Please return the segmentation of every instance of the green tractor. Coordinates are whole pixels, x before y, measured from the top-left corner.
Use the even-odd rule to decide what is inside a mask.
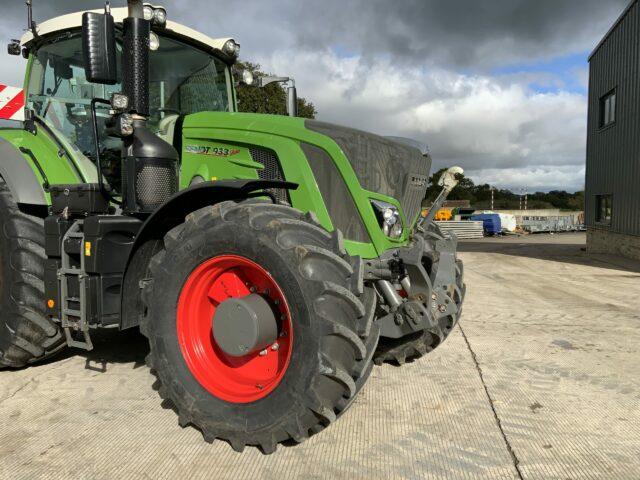
[[[348,408],[370,375],[374,364],[387,361],[401,363],[423,356],[445,340],[460,317],[465,291],[454,238],[442,234],[429,216],[420,216],[432,160],[416,142],[387,138],[336,125],[293,117],[238,113],[233,68],[240,46],[231,38],[217,40],[167,20],[166,9],[130,0],[127,7],[65,15],[36,25],[29,14],[30,31],[9,45],[9,52],[27,58],[24,122],[17,128],[0,128],[0,298],[0,367],[19,368],[52,357],[67,347],[92,349],[91,333],[100,328],[139,329],[149,340],[148,365],[156,376],[159,395],[175,407],[181,426],[196,426],[207,440],[222,439],[239,451],[250,444],[270,454],[280,442],[300,442],[328,426]],[[456,183],[455,168],[441,178],[442,190],[431,211],[435,212]]]

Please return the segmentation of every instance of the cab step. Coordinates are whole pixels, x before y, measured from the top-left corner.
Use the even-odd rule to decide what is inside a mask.
[[[80,268],[72,266],[69,254],[63,247],[61,267],[58,272],[58,277],[60,285],[61,305],[61,324],[68,346],[83,349],[89,351],[94,349],[89,332],[85,283],[87,276],[84,263],[84,255],[80,255],[81,263]],[[84,235],[81,228],[84,221],[80,220],[74,223],[64,236],[63,245],[68,238],[81,239],[80,245],[84,245]],[[80,297],[69,296],[69,280],[75,277],[78,281]],[[71,302],[79,305],[79,309],[69,308]]]

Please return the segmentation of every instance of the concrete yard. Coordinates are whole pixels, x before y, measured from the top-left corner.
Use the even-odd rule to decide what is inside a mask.
[[[97,338],[97,349],[90,353],[74,352],[48,364],[17,371],[0,371],[0,479],[72,478],[91,479],[195,478],[210,479],[377,478],[530,479],[640,479],[640,264],[614,257],[588,256],[584,251],[584,233],[488,239],[460,244],[469,289],[461,324],[445,344],[421,360],[400,368],[389,365],[378,367],[351,409],[333,426],[299,446],[280,446],[275,454],[266,457],[253,447],[238,455],[224,442],[206,443],[194,428],[181,429],[172,410],[162,409],[145,362],[145,341],[135,333],[108,332]]]

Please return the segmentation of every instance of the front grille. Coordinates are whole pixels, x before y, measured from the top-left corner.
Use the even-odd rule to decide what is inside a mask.
[[[404,194],[401,203],[403,207],[405,215],[408,221],[411,222],[416,218],[421,209],[422,200],[425,198],[428,182],[428,177],[424,175],[411,173],[407,175],[405,181]]]
[[[326,151],[314,145],[302,143],[301,147],[306,156],[334,227],[340,230],[346,239],[367,243],[371,240],[363,222],[362,217],[342,176],[339,172],[334,162]]]
[[[249,149],[252,160],[263,165],[263,169],[258,170],[258,175],[261,180],[272,180],[283,181],[285,180],[279,160],[275,152],[271,150],[257,147],[253,147]],[[268,191],[274,195],[279,202],[284,203],[290,203],[288,190],[284,189],[268,189]]]

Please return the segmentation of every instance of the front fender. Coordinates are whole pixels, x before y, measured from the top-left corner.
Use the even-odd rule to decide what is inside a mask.
[[[292,190],[298,189],[298,184],[282,181],[244,179],[242,180],[210,181],[197,184],[183,190],[174,195],[151,215],[142,225],[135,240],[128,258],[123,281],[123,292],[129,292],[128,296],[123,294],[121,298],[121,328],[126,329],[138,325],[141,311],[140,290],[140,283],[145,278],[149,262],[160,246],[160,242],[167,232],[183,222],[188,214],[201,208],[230,200],[242,200],[248,198],[254,193],[273,188],[282,188]]]
[[[42,184],[42,179],[39,179],[29,162],[25,157],[12,143],[1,137],[0,138],[0,175],[5,181],[16,203],[47,206],[47,202]]]

